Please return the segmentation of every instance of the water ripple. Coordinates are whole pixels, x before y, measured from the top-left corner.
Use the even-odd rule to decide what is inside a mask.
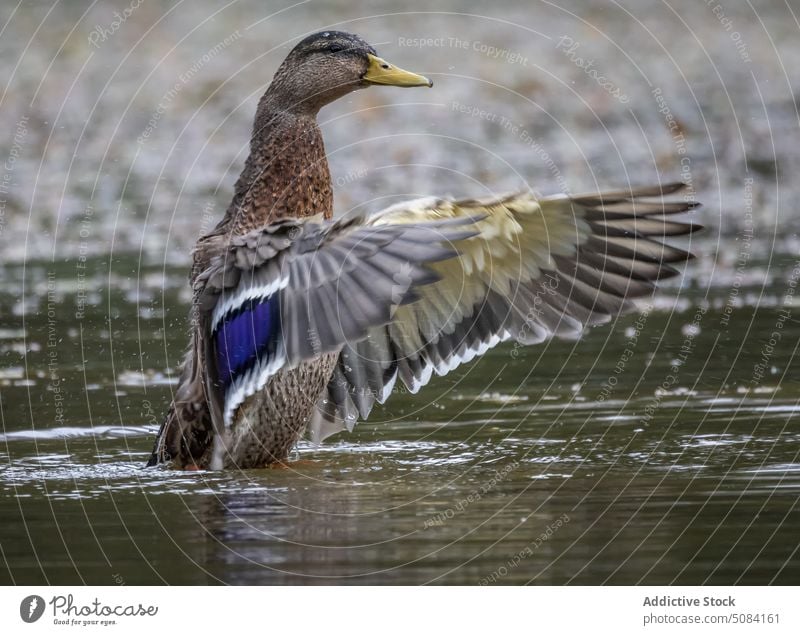
[[[148,425],[140,426],[105,426],[83,427],[61,427],[36,430],[22,430],[0,434],[0,441],[8,442],[10,441],[53,440],[79,438],[114,438],[151,436],[158,431],[158,426]]]

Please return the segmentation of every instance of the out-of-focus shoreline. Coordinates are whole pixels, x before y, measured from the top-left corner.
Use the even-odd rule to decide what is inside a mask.
[[[757,8],[690,2],[672,3],[672,10],[655,0],[632,1],[625,10],[570,1],[559,8],[543,4],[461,3],[432,12],[425,3],[371,5],[368,12],[343,2],[269,5],[249,0],[222,9],[208,1],[178,4],[134,0],[130,5],[115,3],[29,4],[12,15],[9,6],[0,9],[6,29],[0,37],[3,127],[0,155],[0,243],[5,263],[33,259],[76,259],[112,252],[143,252],[149,258],[184,264],[195,239],[214,225],[229,202],[233,184],[246,155],[255,104],[291,45],[306,32],[333,27],[362,33],[389,59],[434,78],[434,90],[369,89],[327,108],[320,115],[336,191],[337,214],[356,208],[373,210],[405,198],[430,194],[468,196],[528,188],[543,192],[580,191],[678,179],[688,182],[706,205],[699,220],[711,228],[703,240],[746,238],[769,249],[778,239],[790,250],[798,238],[785,228],[797,226],[800,183],[789,177],[800,169],[797,147],[798,111],[788,69],[799,67],[798,26],[782,2],[761,2]]]

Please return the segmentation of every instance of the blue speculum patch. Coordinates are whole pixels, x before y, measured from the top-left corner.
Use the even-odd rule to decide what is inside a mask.
[[[244,303],[237,310],[226,317],[219,326],[214,336],[216,341],[217,353],[217,365],[220,382],[225,389],[238,377],[245,373],[259,361],[267,361],[273,356],[280,330],[279,296],[275,294],[266,298],[255,298]]]

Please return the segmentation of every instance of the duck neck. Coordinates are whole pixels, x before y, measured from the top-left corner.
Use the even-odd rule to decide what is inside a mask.
[[[321,213],[327,218],[332,218],[333,197],[331,180],[321,132],[316,122],[316,111],[311,109],[295,111],[282,109],[269,90],[260,101],[255,120],[249,156],[235,187],[235,195],[218,229],[238,235],[279,219],[289,217],[306,217]]]

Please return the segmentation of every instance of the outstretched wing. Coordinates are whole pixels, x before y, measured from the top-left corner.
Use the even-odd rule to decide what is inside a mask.
[[[416,300],[419,289],[439,279],[430,264],[456,255],[451,244],[476,232],[468,227],[475,219],[464,217],[436,222],[372,225],[356,219],[320,223],[286,219],[232,240],[196,279],[199,321],[198,330],[203,334],[206,386],[215,425],[230,426],[236,409],[246,398],[261,389],[275,373],[326,353],[339,351],[344,344],[365,338],[369,329],[389,322],[397,308]]]
[[[671,215],[691,210],[698,205],[688,200],[666,202],[662,197],[682,189],[682,183],[579,196],[560,195],[537,199],[531,192],[487,200],[461,200],[422,199],[388,208],[368,220],[375,228],[481,216],[475,224],[478,233],[454,243],[460,255],[431,265],[440,280],[419,290],[419,301],[398,308],[390,324],[369,330],[368,337],[343,347],[334,373],[309,429],[316,442],[345,428],[351,429],[359,417],[367,418],[375,402],[386,402],[398,378],[413,393],[428,382],[433,374],[443,375],[510,338],[531,345],[553,336],[578,337],[586,326],[601,324],[633,308],[632,299],[650,294],[656,281],[679,273],[670,265],[691,259],[689,252],[663,243],[663,239],[693,232],[700,226],[671,219]]]

